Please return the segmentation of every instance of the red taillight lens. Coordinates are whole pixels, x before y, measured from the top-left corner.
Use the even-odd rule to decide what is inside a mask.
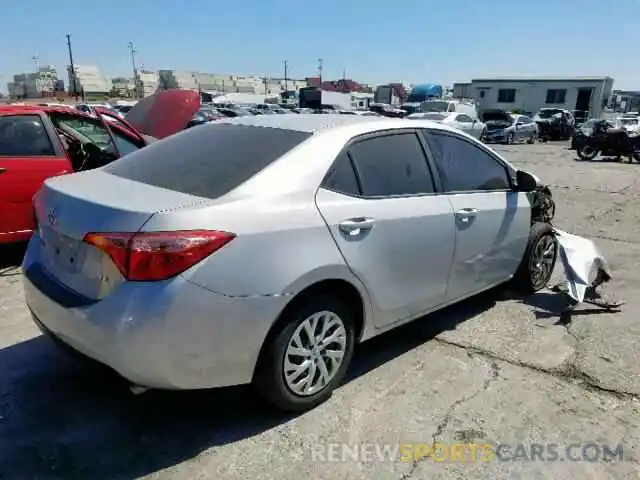
[[[84,241],[100,249],[108,255],[127,279],[131,281],[154,281],[163,280],[179,274],[202,260],[231,241],[236,235],[228,232],[200,230],[196,231],[121,233],[90,233],[85,236]]]

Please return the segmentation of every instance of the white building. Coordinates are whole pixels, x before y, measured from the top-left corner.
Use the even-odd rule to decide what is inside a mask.
[[[142,70],[138,73],[139,81],[139,90],[138,94],[142,97],[146,97],[154,94],[158,90],[159,84],[159,77],[157,72]]]
[[[59,84],[56,68],[52,66],[43,66],[38,69],[38,72],[34,72],[17,74],[13,76],[13,81],[8,84],[9,95],[13,97],[30,98],[40,98],[49,96],[53,96]]]
[[[98,67],[94,65],[74,65],[73,70],[71,66],[67,66],[69,79],[69,91],[73,93],[75,88],[75,92],[79,94],[83,92],[86,94],[107,94],[111,92],[112,88],[112,82],[110,78],[103,76]],[[75,80],[73,74],[75,71]]]
[[[477,102],[479,107],[483,109],[494,108],[510,111],[518,110],[528,114],[534,114],[542,108],[561,108],[573,112],[576,117],[583,118],[600,117],[612,93],[614,79],[607,77],[592,77],[558,78],[544,77],[542,78],[495,78],[473,79],[470,85],[460,84],[454,85],[454,91],[460,94],[464,92]]]
[[[351,92],[351,105],[353,110],[366,110],[369,108],[369,104],[374,102],[374,95],[373,93]]]

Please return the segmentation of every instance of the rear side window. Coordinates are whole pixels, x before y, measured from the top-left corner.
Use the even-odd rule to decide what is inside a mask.
[[[342,153],[335,161],[322,184],[323,187],[336,192],[351,195],[360,195],[360,190],[353,166],[350,158],[346,153]]]
[[[10,115],[10,116],[0,116],[0,156],[24,157],[55,156],[53,146],[45,128],[39,116],[35,115]]]
[[[389,196],[422,194],[434,192],[433,180],[422,147],[416,133],[405,133],[371,138],[359,142],[352,146],[349,151],[355,165],[362,189],[362,196]]]
[[[106,166],[103,170],[113,175],[162,188],[212,199],[217,198],[229,192],[252,177],[280,157],[310,137],[312,133],[273,128],[223,124],[215,125],[211,124],[198,128],[192,128],[152,144],[128,155]]]

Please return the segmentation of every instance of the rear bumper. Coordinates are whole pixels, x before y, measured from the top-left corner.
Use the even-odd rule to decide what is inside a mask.
[[[124,283],[103,300],[84,306],[64,306],[49,296],[54,289],[41,289],[41,282],[34,282],[25,274],[24,285],[26,302],[40,328],[81,353],[108,366],[133,383],[152,388],[167,389],[195,389],[243,384],[251,381],[260,349],[270,327],[284,306],[285,297],[271,297],[233,298],[211,292],[178,277],[165,282],[151,283]],[[25,271],[37,266],[38,242],[30,242],[24,264]]]

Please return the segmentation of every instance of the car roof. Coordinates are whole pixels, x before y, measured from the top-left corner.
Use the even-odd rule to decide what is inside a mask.
[[[69,113],[69,110],[72,110],[74,115],[85,116],[90,116],[68,105],[46,105],[48,106],[40,105],[9,105],[0,105],[0,115],[5,114],[9,114],[21,112],[27,113],[42,112],[56,112]]]
[[[276,116],[272,115],[240,117],[226,119],[218,123],[226,123],[249,126],[276,128],[311,133],[331,132],[343,134],[347,137],[369,133],[383,130],[409,128],[423,128],[427,127],[435,129],[460,132],[451,128],[438,123],[423,119],[414,120],[383,117],[335,114],[285,114]]]

